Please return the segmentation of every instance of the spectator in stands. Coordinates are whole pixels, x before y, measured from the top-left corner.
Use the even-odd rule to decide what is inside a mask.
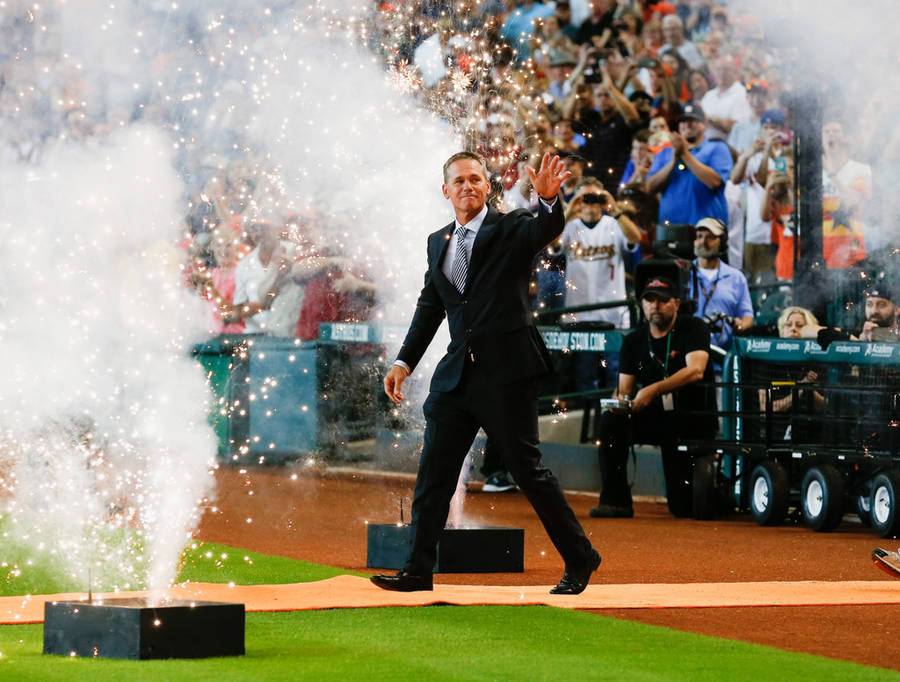
[[[535,0],[520,0],[515,9],[508,14],[500,32],[502,37],[512,45],[516,52],[516,63],[521,64],[530,57],[530,40],[535,31],[535,24],[538,19],[550,16],[554,13],[554,6]]]
[[[713,62],[713,73],[716,83],[716,87],[706,92],[700,103],[707,117],[707,139],[725,141],[737,121],[749,118],[751,111],[747,98],[747,90],[738,79],[739,70],[735,59],[730,56],[721,56]]]
[[[308,282],[297,326],[296,335],[303,341],[317,339],[319,324],[325,322],[357,322],[369,319],[375,303],[377,288],[358,268],[354,268],[349,262],[337,254],[326,253],[321,256],[324,260],[320,264],[320,273]]]
[[[660,53],[674,48],[689,65],[691,69],[703,69],[707,65],[696,45],[685,37],[683,23],[677,15],[666,15],[662,20],[662,30],[666,43],[660,48]]]
[[[783,130],[785,115],[779,108],[764,111],[760,118],[760,134],[752,144],[738,155],[729,180],[737,189],[738,217],[733,219],[730,205],[729,237],[739,235],[743,237],[742,259],[745,273],[751,281],[760,281],[777,269],[772,247],[773,243],[782,247],[778,278],[788,279],[792,278],[793,250],[792,235],[776,234],[773,220],[777,220],[782,233],[793,207],[792,194],[788,195],[784,182],[788,163],[788,133]],[[770,177],[770,168],[780,170],[777,180],[771,186],[766,183]],[[771,202],[774,192],[778,192],[779,202],[777,206]],[[729,260],[737,265],[741,260]],[[790,249],[789,262],[784,260],[787,256]]]
[[[894,297],[891,287],[884,281],[871,286],[864,291],[865,301],[865,314],[866,318],[859,335],[860,340],[867,341],[898,341],[898,315],[900,315],[900,309],[894,302]]]
[[[762,128],[761,116],[768,109],[769,99],[769,85],[765,80],[757,78],[747,82],[747,100],[750,112],[748,116],[737,121],[732,128],[728,136],[728,143],[730,147],[739,153],[749,148],[759,136]]]
[[[754,315],[747,280],[740,270],[721,261],[721,257],[726,248],[724,241],[726,230],[723,222],[715,218],[705,218],[696,223],[696,237],[694,242],[695,266],[691,273],[691,293],[697,304],[696,316],[709,321],[717,316],[727,316],[730,320],[721,319],[710,323],[711,343],[726,351],[730,349],[733,333],[748,329],[753,325]],[[714,328],[714,324],[720,328],[717,332]]]
[[[632,147],[631,154],[620,183],[620,187],[630,184],[638,184],[642,185],[653,162],[654,154],[649,148],[650,129],[643,129],[636,132],[632,141]]]
[[[797,389],[795,384],[806,384],[818,382],[818,373],[805,367],[789,365],[774,369],[777,375],[769,378],[772,383],[771,388],[759,390],[760,412],[765,413],[771,398],[771,412],[780,413],[791,411],[794,406],[794,397],[798,400],[797,410],[800,415],[809,415],[823,411],[826,400],[822,391]],[[789,306],[783,310],[778,319],[777,326],[780,338],[798,339],[803,337],[802,329],[808,326],[818,327],[818,321],[812,312],[805,308],[797,306]],[[777,422],[773,433],[781,433],[786,441],[795,438],[802,440],[810,433],[809,423],[804,419],[797,420],[798,431],[792,434],[793,424],[781,417]]]
[[[263,285],[275,271],[286,268],[288,264],[276,257],[280,244],[280,228],[267,221],[256,221],[246,227],[247,241],[255,248],[239,262],[235,271],[234,311],[230,321],[237,323],[244,322],[246,333],[259,333],[266,330],[267,312],[274,298],[270,288]]]
[[[676,285],[665,277],[651,277],[641,292],[641,308],[647,321],[624,338],[620,359],[620,368],[616,396],[631,400],[631,414],[609,411],[602,413],[599,435],[599,455],[602,484],[598,505],[590,510],[590,516],[600,518],[630,518],[634,515],[631,492],[626,473],[629,447],[635,442],[661,445],[668,505],[671,513],[678,517],[689,517],[692,511],[691,458],[677,449],[679,439],[712,437],[716,431],[715,400],[710,390],[697,382],[711,382],[713,377],[709,354],[709,330],[700,319],[677,315],[681,303]],[[689,413],[705,411],[704,415]]]
[[[794,275],[795,233],[793,217],[794,207],[793,157],[788,155],[775,160],[783,162],[779,169],[770,171],[765,185],[763,201],[760,206],[760,218],[762,222],[771,221],[771,240],[777,249],[774,257],[775,273],[777,280],[792,280]]]
[[[615,200],[598,179],[587,177],[583,182],[567,212],[567,223],[558,243],[566,258],[566,307],[571,307],[625,299],[625,257],[637,249],[641,239],[640,232],[628,216],[620,211]],[[602,377],[599,354],[592,352],[578,352],[576,356],[576,386],[579,391],[595,390],[599,388]],[[632,325],[627,306],[614,308],[601,309],[565,314],[563,322],[609,322],[616,328],[627,329]]]
[[[578,31],[578,26],[574,25],[572,21],[572,12],[569,0],[558,0],[555,4],[555,16],[560,29],[570,40],[575,41]]]
[[[704,95],[710,90],[711,86],[707,73],[703,70],[699,70],[695,69],[690,72],[687,83],[690,95],[690,101],[696,104],[700,103]]]
[[[660,19],[653,18],[646,20],[641,35],[643,51],[649,55],[655,56],[663,46],[665,42]]]
[[[556,106],[561,109],[565,100],[572,93],[572,76],[577,63],[576,59],[570,52],[559,50],[551,53],[548,72],[549,80],[547,91],[553,98]]]
[[[586,141],[580,152],[588,161],[591,174],[613,187],[618,184],[629,158],[633,133],[640,125],[640,117],[634,105],[616,88],[606,68],[601,66],[602,81],[595,86],[593,92],[589,92],[590,85],[584,84],[576,93],[580,99],[573,99],[571,105],[574,109],[572,119],[576,132],[584,136]]]
[[[872,177],[871,166],[850,159],[850,145],[841,122],[832,118],[825,121],[822,129],[823,141],[823,251],[827,266],[831,268],[844,268],[859,262],[866,258],[866,205],[871,195]]]
[[[583,177],[587,161],[581,155],[569,153],[568,155],[560,154],[560,158],[564,159],[566,170],[572,173],[564,183],[562,189],[562,193],[565,207],[568,207],[578,188]]]
[[[864,308],[866,317],[858,337],[841,328],[809,324],[801,329],[801,337],[815,339],[823,349],[827,349],[834,340],[858,340],[880,342],[895,342],[900,340],[900,323],[898,319],[900,308],[894,304],[894,295],[891,287],[886,281],[879,281],[868,287],[863,293],[865,304]]]
[[[565,118],[560,118],[554,125],[553,129],[555,145],[560,152],[564,152],[570,155],[580,150],[583,140],[581,136],[576,135],[571,121]]]
[[[726,144],[719,141],[705,140],[706,118],[702,108],[694,104],[689,104],[684,107],[679,123],[679,133],[670,135],[672,147],[661,149],[654,159],[645,184],[647,194],[661,193],[659,212],[659,222],[696,224],[701,218],[712,217],[727,222],[727,206],[724,194],[724,186],[733,166],[732,158]]]
[[[241,251],[242,243],[240,233],[229,226],[220,225],[212,233],[212,248],[215,264],[210,273],[207,296],[213,302],[219,324],[218,333],[229,334],[239,334],[244,332],[244,321],[234,321],[234,297],[236,285],[236,268],[242,255]]]
[[[658,133],[670,133],[670,128],[666,118],[661,115],[655,115],[650,120],[648,126],[651,135]]]
[[[579,27],[574,40],[579,44],[588,44],[597,47],[604,47],[613,35],[613,29],[612,25],[615,11],[615,0],[588,0],[589,14]]]

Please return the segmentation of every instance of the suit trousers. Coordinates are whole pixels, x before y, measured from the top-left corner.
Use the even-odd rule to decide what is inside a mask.
[[[501,385],[492,381],[486,371],[476,363],[467,362],[459,385],[450,392],[431,392],[423,405],[426,419],[424,447],[419,466],[412,508],[412,547],[405,568],[415,575],[430,574],[434,569],[438,541],[446,523],[451,499],[455,491],[460,471],[479,428],[483,428],[516,482],[535,510],[551,540],[567,565],[583,565],[593,549],[553,473],[544,466],[538,446],[537,413],[537,389],[535,381],[530,379]]]

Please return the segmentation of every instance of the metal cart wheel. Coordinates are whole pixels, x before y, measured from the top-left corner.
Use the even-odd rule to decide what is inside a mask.
[[[897,497],[900,492],[900,473],[893,469],[877,475],[873,481],[871,497],[871,516],[872,526],[881,537],[892,537],[900,534],[900,515],[897,508]]]
[[[758,524],[766,526],[777,526],[783,522],[787,514],[789,502],[789,480],[785,467],[778,462],[770,459],[761,462],[752,470],[749,482],[749,504],[751,513]]]
[[[718,496],[717,485],[717,465],[714,455],[703,455],[695,459],[693,469],[692,504],[694,518],[698,520],[712,520],[716,517]]]
[[[872,526],[871,505],[871,497],[870,493],[865,495],[858,495],[856,498],[856,511],[861,523],[866,526]]]
[[[801,490],[801,504],[806,525],[817,532],[828,532],[834,530],[840,523],[843,517],[844,509],[844,481],[838,469],[830,464],[823,464],[809,469],[803,479]]]

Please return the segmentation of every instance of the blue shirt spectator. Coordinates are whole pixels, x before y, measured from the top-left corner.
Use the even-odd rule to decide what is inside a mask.
[[[706,218],[698,221],[694,250],[696,257],[691,275],[690,294],[697,302],[696,318],[708,318],[721,313],[734,319],[733,324],[723,320],[712,322],[715,329],[711,329],[710,343],[726,350],[730,349],[734,331],[749,328],[753,323],[753,310],[747,279],[741,271],[721,261],[720,257],[725,251],[725,226],[722,221],[712,218]]]
[[[553,15],[555,10],[554,5],[547,5],[531,0],[526,0],[518,5],[508,16],[501,30],[501,34],[517,51],[516,63],[521,63],[530,56],[529,42],[535,30],[535,20]]]
[[[725,184],[733,167],[733,160],[726,143],[705,140],[706,119],[699,105],[689,104],[684,107],[679,124],[679,135],[672,135],[672,147],[663,148],[656,156],[648,172],[646,187],[648,192],[660,191],[659,222],[695,224],[703,218],[713,217],[727,223],[728,209],[724,193]]]

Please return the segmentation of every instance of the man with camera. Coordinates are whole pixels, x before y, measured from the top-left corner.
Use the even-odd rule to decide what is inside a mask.
[[[694,251],[696,257],[691,275],[690,291],[697,304],[696,316],[703,319],[710,325],[711,343],[725,350],[730,348],[733,334],[747,329],[753,325],[754,317],[747,279],[741,271],[721,261],[721,256],[725,251],[724,239],[726,231],[724,223],[715,218],[705,218],[697,222]]]
[[[630,399],[630,409],[603,411],[600,424],[599,460],[603,486],[598,505],[590,510],[590,516],[597,518],[632,518],[633,512],[631,490],[627,480],[627,454],[632,443],[656,444],[661,446],[668,505],[671,513],[677,517],[689,517],[692,512],[692,461],[689,455],[679,452],[677,446],[681,437],[701,438],[712,437],[717,427],[714,411],[715,399],[710,388],[698,382],[712,382],[712,368],[709,359],[709,331],[704,322],[694,317],[677,315],[682,301],[673,281],[661,276],[650,276],[641,291],[641,308],[647,321],[632,332],[623,341],[616,397],[626,406]]]
[[[654,159],[645,182],[645,191],[649,194],[661,193],[659,211],[659,222],[695,224],[702,218],[713,217],[725,222],[729,216],[724,190],[733,166],[731,153],[724,142],[705,139],[706,117],[701,107],[695,104],[687,104],[683,108],[679,123],[679,132],[670,134],[671,147],[662,148]]]
[[[572,118],[574,130],[585,138],[586,142],[580,153],[588,160],[590,174],[598,177],[607,186],[614,187],[619,183],[629,159],[633,135],[641,125],[641,118],[633,103],[618,90],[605,64],[601,63],[592,49],[585,47],[582,51],[574,79],[577,83],[573,97],[565,106],[564,117]]]

